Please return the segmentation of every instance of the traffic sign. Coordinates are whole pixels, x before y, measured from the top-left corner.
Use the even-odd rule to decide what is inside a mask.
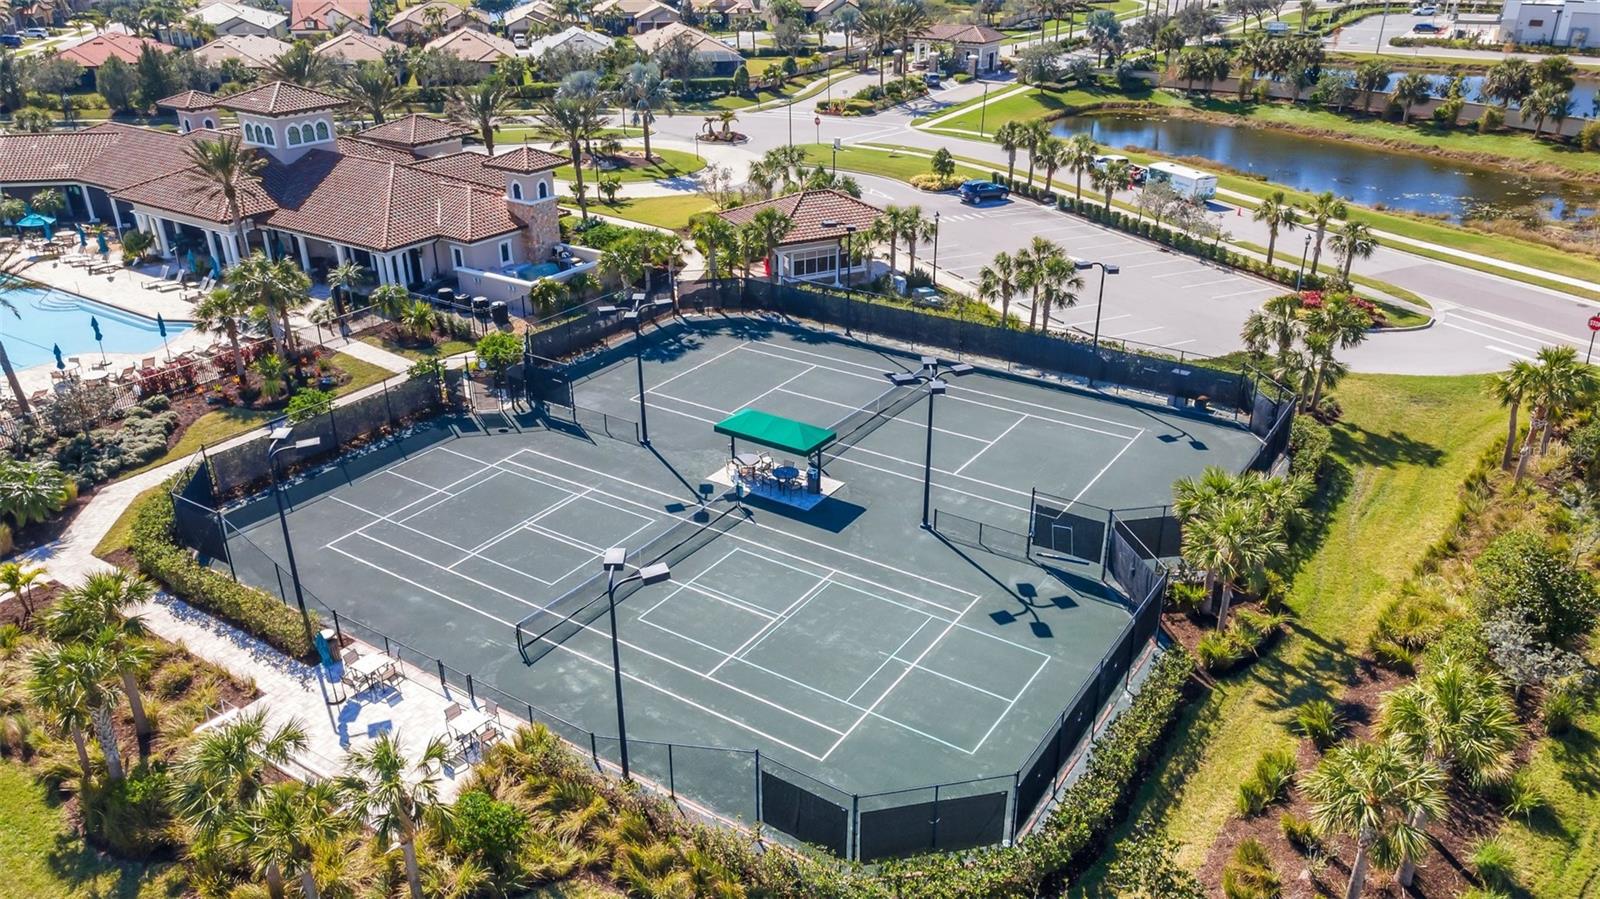
[[[1600,314],[1597,314],[1590,317],[1588,321],[1588,325],[1591,331],[1600,331]]]

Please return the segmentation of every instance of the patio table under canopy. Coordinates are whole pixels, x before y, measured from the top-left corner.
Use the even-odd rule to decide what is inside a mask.
[[[821,451],[837,439],[837,433],[830,429],[747,407],[714,425],[714,433],[730,436],[730,459],[738,456],[737,442],[741,440],[807,458],[813,468],[821,469]]]

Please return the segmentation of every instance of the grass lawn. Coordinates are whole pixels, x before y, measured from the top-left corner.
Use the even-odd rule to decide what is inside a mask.
[[[646,165],[642,157],[625,157],[622,161],[627,163],[624,167],[610,170],[602,169],[602,175],[619,177],[623,183],[644,182],[690,175],[703,169],[706,163],[693,153],[671,149],[665,149],[653,144],[652,153],[656,160]],[[555,169],[554,177],[566,181],[573,181],[575,176],[571,164]],[[642,144],[628,145],[624,149],[642,151]],[[593,168],[586,168],[584,173],[587,180],[592,180]]]
[[[44,789],[23,766],[9,760],[0,761],[0,852],[0,871],[4,871],[6,895],[41,899],[152,899],[178,894],[176,866],[114,862],[91,849],[68,829],[62,810],[50,801]]]
[[[1170,105],[1177,101],[1167,93],[1148,89],[1130,92],[1102,89],[1073,89],[1061,92],[1032,88],[1021,93],[989,102],[986,109],[980,110],[984,99],[980,97],[916,120],[913,124],[924,124],[931,119],[957,113],[954,117],[942,121],[934,131],[944,130],[978,132],[981,124],[984,135],[991,134],[998,126],[1011,121],[1024,122],[1081,112],[1108,103],[1148,103]],[[991,94],[1016,87],[1008,84],[990,88]]]
[[[331,362],[351,375],[351,381],[334,389],[336,397],[354,392],[383,380],[396,374],[388,369],[343,353],[334,353]]]
[[[847,145],[836,154],[839,169],[907,181],[911,176],[931,172],[931,160],[925,151],[918,151],[923,155],[904,154],[882,149],[863,148]],[[830,145],[810,143],[799,145],[804,151],[809,164],[832,167],[835,155]],[[987,177],[988,170],[958,163],[956,168],[957,174],[970,178]]]
[[[686,229],[692,216],[715,208],[715,204],[705,195],[697,193],[690,193],[678,196],[620,199],[613,205],[597,202],[590,203],[590,211],[598,214],[680,231]],[[563,205],[576,210],[576,204],[563,199]]]
[[[1575,718],[1572,729],[1560,737],[1538,740],[1526,769],[1548,806],[1528,819],[1509,817],[1497,837],[1515,857],[1519,894],[1537,897],[1569,897],[1589,895],[1600,872],[1600,776],[1600,713],[1592,710]]]
[[[402,345],[384,340],[376,336],[361,337],[362,342],[405,357],[414,361],[433,358],[442,358],[469,351],[475,346],[471,342],[452,338],[440,341],[429,347],[423,348]]]
[[[1345,414],[1334,430],[1335,488],[1318,511],[1326,523],[1322,538],[1295,575],[1287,602],[1294,615],[1288,634],[1274,651],[1237,675],[1227,676],[1187,709],[1153,775],[1140,792],[1128,820],[1151,813],[1182,846],[1177,864],[1190,871],[1199,868],[1219,828],[1235,811],[1238,784],[1251,772],[1241,761],[1257,758],[1265,749],[1293,741],[1286,724],[1293,709],[1312,698],[1336,699],[1372,632],[1378,613],[1452,519],[1463,478],[1504,427],[1503,413],[1485,393],[1483,376],[1431,377],[1351,375],[1335,390]],[[1073,895],[1099,881],[1104,868],[1098,866]]]
[[[165,484],[158,483],[139,493],[126,507],[93,550],[95,556],[102,558],[116,551],[128,548],[136,510],[146,498],[165,489]]]

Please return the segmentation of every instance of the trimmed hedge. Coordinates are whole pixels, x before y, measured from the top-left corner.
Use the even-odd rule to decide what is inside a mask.
[[[165,585],[169,590],[194,607],[219,616],[294,658],[307,659],[314,654],[297,610],[261,590],[236,583],[227,576],[199,564],[188,550],[177,544],[174,538],[174,513],[170,492],[176,484],[176,477],[160,491],[143,500],[136,510],[129,550],[143,573]],[[313,631],[320,627],[319,616],[311,612]]]

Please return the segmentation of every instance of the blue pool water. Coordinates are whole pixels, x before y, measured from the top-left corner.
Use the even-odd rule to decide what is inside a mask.
[[[151,354],[163,346],[156,321],[65,292],[48,288],[24,287],[9,291],[5,297],[15,306],[20,318],[0,308],[0,338],[15,368],[21,369],[44,364],[55,364],[51,346],[58,343],[64,356],[98,357],[100,346],[94,339],[90,318],[98,319],[105,352]],[[191,328],[190,323],[167,321],[166,326],[169,339]]]
[[[543,277],[559,273],[561,269],[558,264],[550,262],[542,263],[524,263],[510,270],[512,276],[522,280],[531,281]]]

